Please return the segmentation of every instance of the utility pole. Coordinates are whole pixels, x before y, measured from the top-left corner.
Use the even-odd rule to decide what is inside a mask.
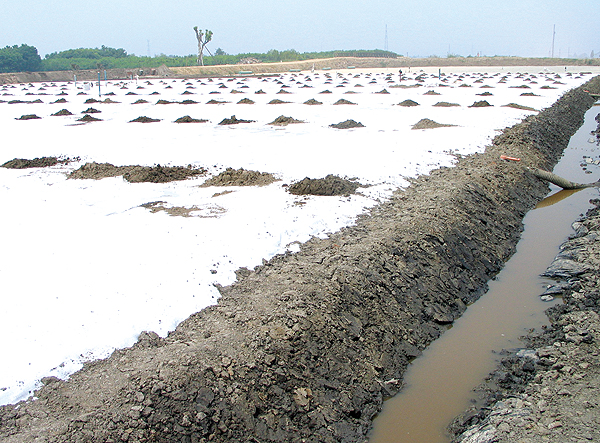
[[[387,23],[385,26],[385,32],[384,49],[386,51],[388,51],[388,40]]]
[[[555,36],[555,29],[556,25],[554,23],[553,30],[552,45],[551,58],[554,58],[554,54]]]

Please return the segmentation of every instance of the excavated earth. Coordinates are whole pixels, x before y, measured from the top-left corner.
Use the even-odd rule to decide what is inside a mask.
[[[383,399],[398,392],[408,361],[417,355],[485,291],[487,283],[514,252],[522,227],[522,217],[548,192],[548,186],[515,163],[500,160],[500,154],[521,158],[523,164],[551,170],[594,101],[583,89],[600,93],[600,77],[564,95],[555,105],[501,133],[484,153],[460,159],[455,167],[443,168],[413,181],[407,189],[397,191],[391,199],[358,218],[357,223],[324,239],[314,239],[302,245],[299,252],[277,256],[253,270],[239,269],[237,283],[219,289],[221,296],[218,304],[192,315],[164,339],[145,331],[133,347],[116,351],[108,359],[88,363],[66,382],[46,377],[34,400],[0,408],[0,439],[4,442],[270,442],[365,442],[373,419],[382,406]]]

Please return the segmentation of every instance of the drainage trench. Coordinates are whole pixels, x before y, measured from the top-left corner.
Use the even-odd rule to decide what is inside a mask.
[[[425,350],[410,366],[405,374],[404,387],[400,393],[385,402],[383,410],[376,419],[369,439],[369,443],[446,443],[450,441],[446,429],[452,420],[474,402],[472,390],[495,368],[499,359],[498,352],[504,349],[514,349],[522,346],[519,338],[533,328],[538,329],[548,322],[544,311],[554,303],[560,303],[559,299],[544,303],[539,296],[550,281],[538,276],[552,263],[560,245],[572,232],[571,224],[590,207],[589,200],[598,197],[598,188],[590,188],[579,191],[560,191],[552,185],[551,195],[525,216],[524,223],[525,227],[515,253],[495,279],[490,282],[488,292],[469,307],[460,319],[456,320],[451,328]],[[574,182],[587,183],[598,179],[599,166],[588,165],[593,174],[586,173],[580,165],[584,156],[598,158],[600,150],[591,139],[590,132],[596,129],[597,124],[594,119],[600,111],[599,107],[593,107],[585,114],[585,122],[571,140],[554,172]]]

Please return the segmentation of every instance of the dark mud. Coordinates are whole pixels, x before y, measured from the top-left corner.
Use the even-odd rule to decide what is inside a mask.
[[[165,183],[175,181],[185,180],[191,177],[200,176],[204,175],[207,171],[203,168],[198,168],[189,166],[185,167],[178,166],[172,167],[157,165],[152,167],[146,166],[115,166],[109,163],[99,163],[91,162],[83,165],[79,168],[68,175],[68,179],[92,179],[97,180],[110,177],[122,176],[127,181],[131,183],[151,182],[152,183]]]
[[[248,170],[242,168],[235,170],[232,168],[227,168],[226,170],[204,182],[201,186],[203,187],[218,186],[266,186],[278,180],[270,173]]]
[[[88,364],[65,383],[50,377],[36,394],[38,399],[0,408],[0,439],[7,443],[32,441],[65,442],[145,441],[162,442],[268,442],[272,441],[317,442],[363,442],[385,398],[398,392],[407,364],[485,291],[487,281],[496,275],[515,250],[525,213],[547,193],[547,185],[514,163],[499,161],[500,154],[521,158],[523,164],[549,170],[554,165],[594,100],[580,88],[564,95],[555,105],[503,132],[484,153],[463,158],[452,168],[442,168],[418,180],[347,227],[325,239],[314,239],[302,245],[298,253],[277,256],[253,270],[239,269],[237,283],[220,289],[219,303],[189,317],[164,339],[151,332],[142,333],[134,347],[117,351],[110,358]],[[600,92],[597,78],[584,86],[593,92]]]
[[[343,195],[347,196],[355,193],[358,188],[362,185],[355,181],[341,178],[330,174],[324,178],[316,179],[306,178],[289,186],[288,190],[291,194],[298,195],[338,196]]]

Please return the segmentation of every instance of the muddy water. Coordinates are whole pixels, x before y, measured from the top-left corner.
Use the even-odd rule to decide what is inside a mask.
[[[539,296],[550,281],[539,277],[552,261],[560,245],[572,232],[571,223],[589,208],[589,199],[598,197],[598,190],[594,188],[573,192],[560,192],[555,188],[550,197],[527,214],[524,222],[525,228],[515,254],[494,281],[490,282],[488,292],[470,307],[441,338],[434,342],[411,365],[405,375],[405,386],[399,394],[385,403],[383,411],[374,422],[374,428],[370,436],[370,443],[449,443],[446,428],[453,418],[466,409],[473,400],[473,390],[497,364],[499,350],[522,347],[519,337],[532,328],[539,328],[548,321],[543,311],[553,303],[561,303],[558,299],[550,303],[541,301]],[[572,138],[564,156],[553,172],[575,182],[587,183],[600,179],[600,166],[591,165],[587,168],[594,174],[585,174],[580,165],[585,154],[598,159],[600,151],[596,145],[589,142],[590,132],[596,128],[595,116],[600,112],[600,108],[594,107],[587,113],[584,125]]]

